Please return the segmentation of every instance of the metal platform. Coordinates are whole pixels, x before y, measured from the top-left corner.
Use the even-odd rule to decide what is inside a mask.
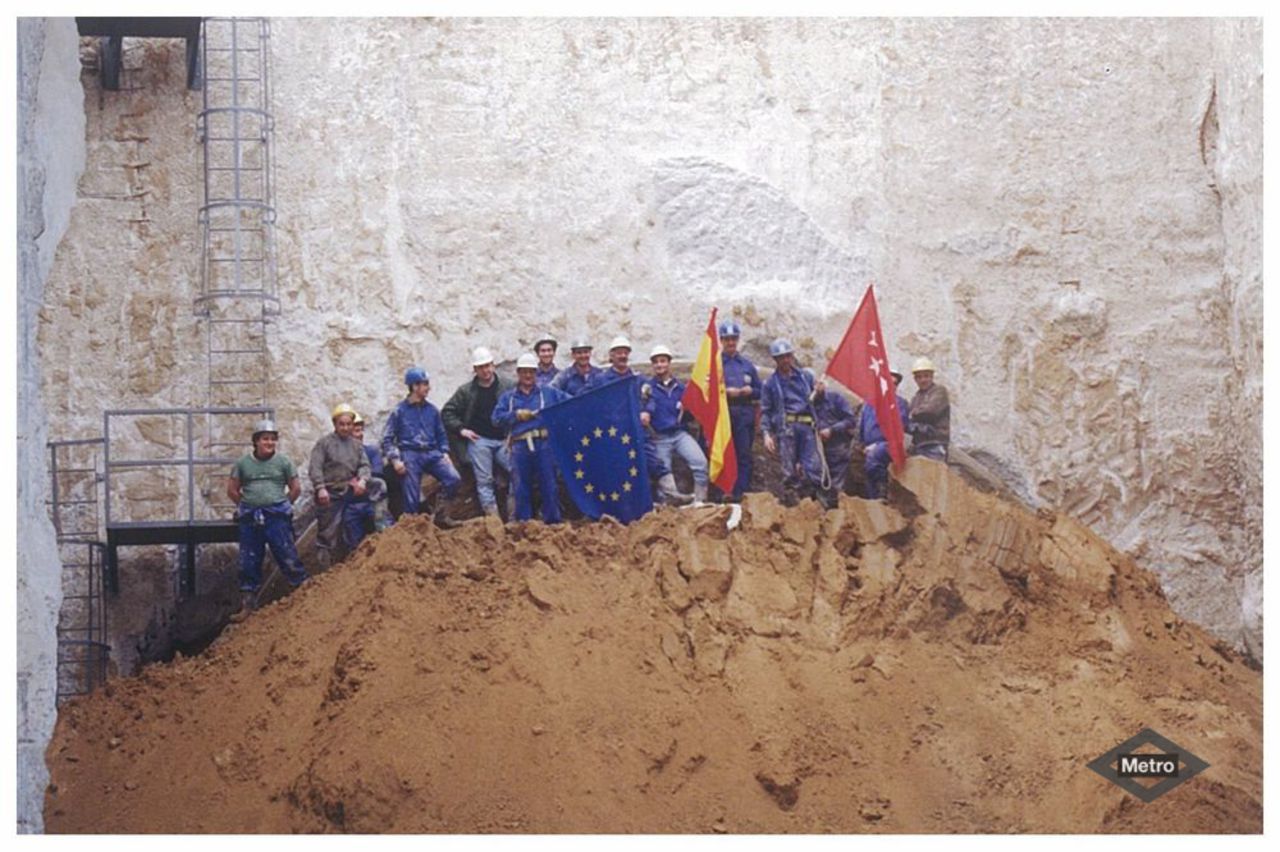
[[[101,77],[103,89],[110,91],[119,91],[123,58],[123,41],[124,37],[143,38],[181,38],[186,40],[187,88],[193,90],[200,88],[199,55],[201,17],[76,17],[79,35],[89,37],[102,37]]]
[[[222,490],[231,467],[247,448],[252,422],[259,418],[274,419],[274,409],[268,406],[110,410],[104,413],[104,454],[103,467],[107,589],[112,595],[119,593],[119,547],[146,545],[179,545],[184,547],[184,564],[177,580],[181,597],[195,592],[195,557],[199,544],[238,542],[238,529],[231,516],[234,508]],[[128,516],[141,503],[149,503],[152,518],[159,514],[163,519],[138,520]],[[234,446],[236,455],[226,454]]]

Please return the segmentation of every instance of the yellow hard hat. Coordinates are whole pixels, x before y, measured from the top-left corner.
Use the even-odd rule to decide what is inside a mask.
[[[353,412],[353,425],[361,425],[365,423],[363,416],[357,412]]]
[[[920,357],[915,360],[912,367],[912,373],[925,372],[935,372],[936,368],[932,361],[926,357]]]
[[[354,419],[357,413],[351,406],[345,403],[341,403],[334,407],[331,413],[331,420],[335,420],[342,415],[351,415]]]

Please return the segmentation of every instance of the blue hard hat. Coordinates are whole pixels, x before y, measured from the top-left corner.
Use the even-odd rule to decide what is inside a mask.
[[[413,366],[406,371],[404,377],[405,385],[411,388],[415,384],[421,382],[425,382],[429,383],[429,374],[422,368],[417,366]]]
[[[740,337],[741,331],[739,324],[732,320],[726,320],[719,325],[719,337]]]
[[[779,357],[788,354],[793,354],[794,348],[789,340],[783,338],[779,338],[771,343],[769,350],[772,357]]]

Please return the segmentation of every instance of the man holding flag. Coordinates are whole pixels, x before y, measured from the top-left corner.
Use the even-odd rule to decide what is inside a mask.
[[[742,328],[735,320],[726,320],[719,325],[719,339],[722,349],[721,354],[722,372],[728,404],[737,470],[737,477],[731,493],[726,492],[725,497],[729,502],[740,502],[743,494],[750,486],[752,467],[752,450],[761,393],[761,384],[756,365],[737,349]]]
[[[544,409],[567,398],[562,392],[552,387],[538,386],[536,379],[538,360],[536,356],[526,353],[517,360],[517,385],[501,393],[491,415],[493,425],[509,432],[516,521],[532,519],[535,483],[541,500],[543,521],[548,524],[558,523],[562,520],[557,496],[556,465],[552,449],[547,442],[548,430],[542,419]]]
[[[901,470],[906,458],[904,421],[888,360],[887,345],[881,329],[873,287],[869,285],[848,329],[826,369],[826,373],[858,395],[873,412],[887,452],[895,471]]]
[[[702,428],[707,448],[709,479],[726,494],[732,493],[738,476],[736,455],[715,322],[716,311],[713,307],[705,336],[682,397],[683,408],[698,421]]]

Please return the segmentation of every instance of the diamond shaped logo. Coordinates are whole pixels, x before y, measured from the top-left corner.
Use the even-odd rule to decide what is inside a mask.
[[[1136,735],[1087,764],[1088,768],[1145,802],[1150,803],[1209,768],[1208,763],[1149,728],[1145,728]],[[1152,780],[1156,783],[1141,783]]]

